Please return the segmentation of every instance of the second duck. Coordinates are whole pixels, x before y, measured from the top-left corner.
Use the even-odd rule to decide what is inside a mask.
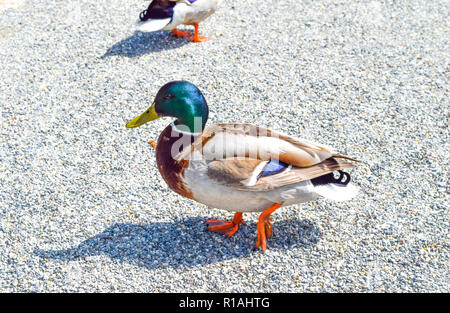
[[[203,21],[216,11],[222,0],[152,0],[148,8],[141,13],[137,22],[138,30],[145,32],[151,32],[159,30],[172,30],[173,35],[180,37],[189,37],[190,40],[196,42],[203,42],[211,39],[198,34],[199,23]],[[182,24],[194,26],[194,34],[192,37],[190,31],[179,31],[176,27]]]

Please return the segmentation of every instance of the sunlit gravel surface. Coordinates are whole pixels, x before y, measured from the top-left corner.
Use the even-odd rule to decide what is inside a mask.
[[[186,38],[173,38],[170,32],[136,33],[132,24],[149,2],[134,0],[0,1],[0,292],[449,292],[449,51],[449,1],[297,1],[225,0],[219,11],[200,25],[200,34],[214,38],[206,43],[192,43]],[[125,123],[147,108],[161,85],[180,78],[197,84],[210,104],[210,122],[250,122],[335,147],[341,153],[363,161],[358,169],[351,170],[353,181],[361,187],[361,193],[351,201],[338,203],[324,200],[282,208],[273,214],[274,235],[265,254],[255,250],[257,214],[243,214],[247,225],[231,238],[205,231],[205,219],[232,219],[232,213],[213,209],[177,195],[166,186],[155,165],[155,151],[146,141],[156,138],[171,119],[160,119],[139,129],[125,129]]]

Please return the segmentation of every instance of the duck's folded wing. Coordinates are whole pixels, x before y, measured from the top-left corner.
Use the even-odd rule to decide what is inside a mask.
[[[297,139],[265,128],[249,124],[217,124],[207,127],[201,136],[192,144],[191,149],[187,149],[179,156],[182,158],[189,158],[189,154],[194,151],[200,151],[205,159],[210,160],[218,160],[234,158],[250,158],[265,161],[276,159],[293,166],[300,167],[308,167],[319,163],[333,156],[334,154],[329,147],[301,139]]]
[[[253,191],[258,191],[275,189],[284,186],[316,178],[344,168],[353,168],[357,166],[343,159],[329,158],[315,165],[306,168],[294,167],[283,162],[274,160],[266,161],[251,159],[231,159],[215,160],[208,163],[208,169],[207,173],[208,177],[218,183],[235,189]]]
[[[201,155],[201,158],[207,162],[208,169],[207,176],[218,183],[238,189],[249,190],[265,190],[272,189],[302,181],[308,180],[345,168],[356,167],[352,163],[345,161],[345,157],[334,154],[331,148],[308,141],[281,134],[268,129],[249,124],[216,124],[207,128],[198,139],[194,141],[192,145],[183,150],[176,158],[181,159],[188,159]]]

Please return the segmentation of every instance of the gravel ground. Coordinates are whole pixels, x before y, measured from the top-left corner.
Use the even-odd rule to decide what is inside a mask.
[[[148,34],[135,32],[132,23],[149,2],[133,0],[0,1],[0,292],[449,292],[449,209],[448,192],[449,150],[449,63],[449,1],[293,1],[225,0],[219,11],[199,26],[201,33],[214,39],[198,45],[164,31]],[[251,122],[336,147],[337,151],[366,162],[351,174],[362,190],[358,197],[342,204],[324,200],[279,209],[274,215],[274,235],[265,254],[254,250],[257,214],[243,214],[248,225],[231,238],[204,231],[207,218],[231,219],[232,213],[208,208],[169,191],[156,168],[154,150],[146,142],[157,137],[169,120],[163,118],[150,125],[132,130],[125,129],[125,122],[148,107],[160,86],[174,79],[186,79],[200,86],[211,109],[210,122]]]

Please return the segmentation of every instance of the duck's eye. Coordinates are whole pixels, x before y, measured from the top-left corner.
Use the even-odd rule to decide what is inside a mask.
[[[165,96],[164,94],[163,100],[167,101],[173,99],[175,96],[172,94],[166,94]]]

